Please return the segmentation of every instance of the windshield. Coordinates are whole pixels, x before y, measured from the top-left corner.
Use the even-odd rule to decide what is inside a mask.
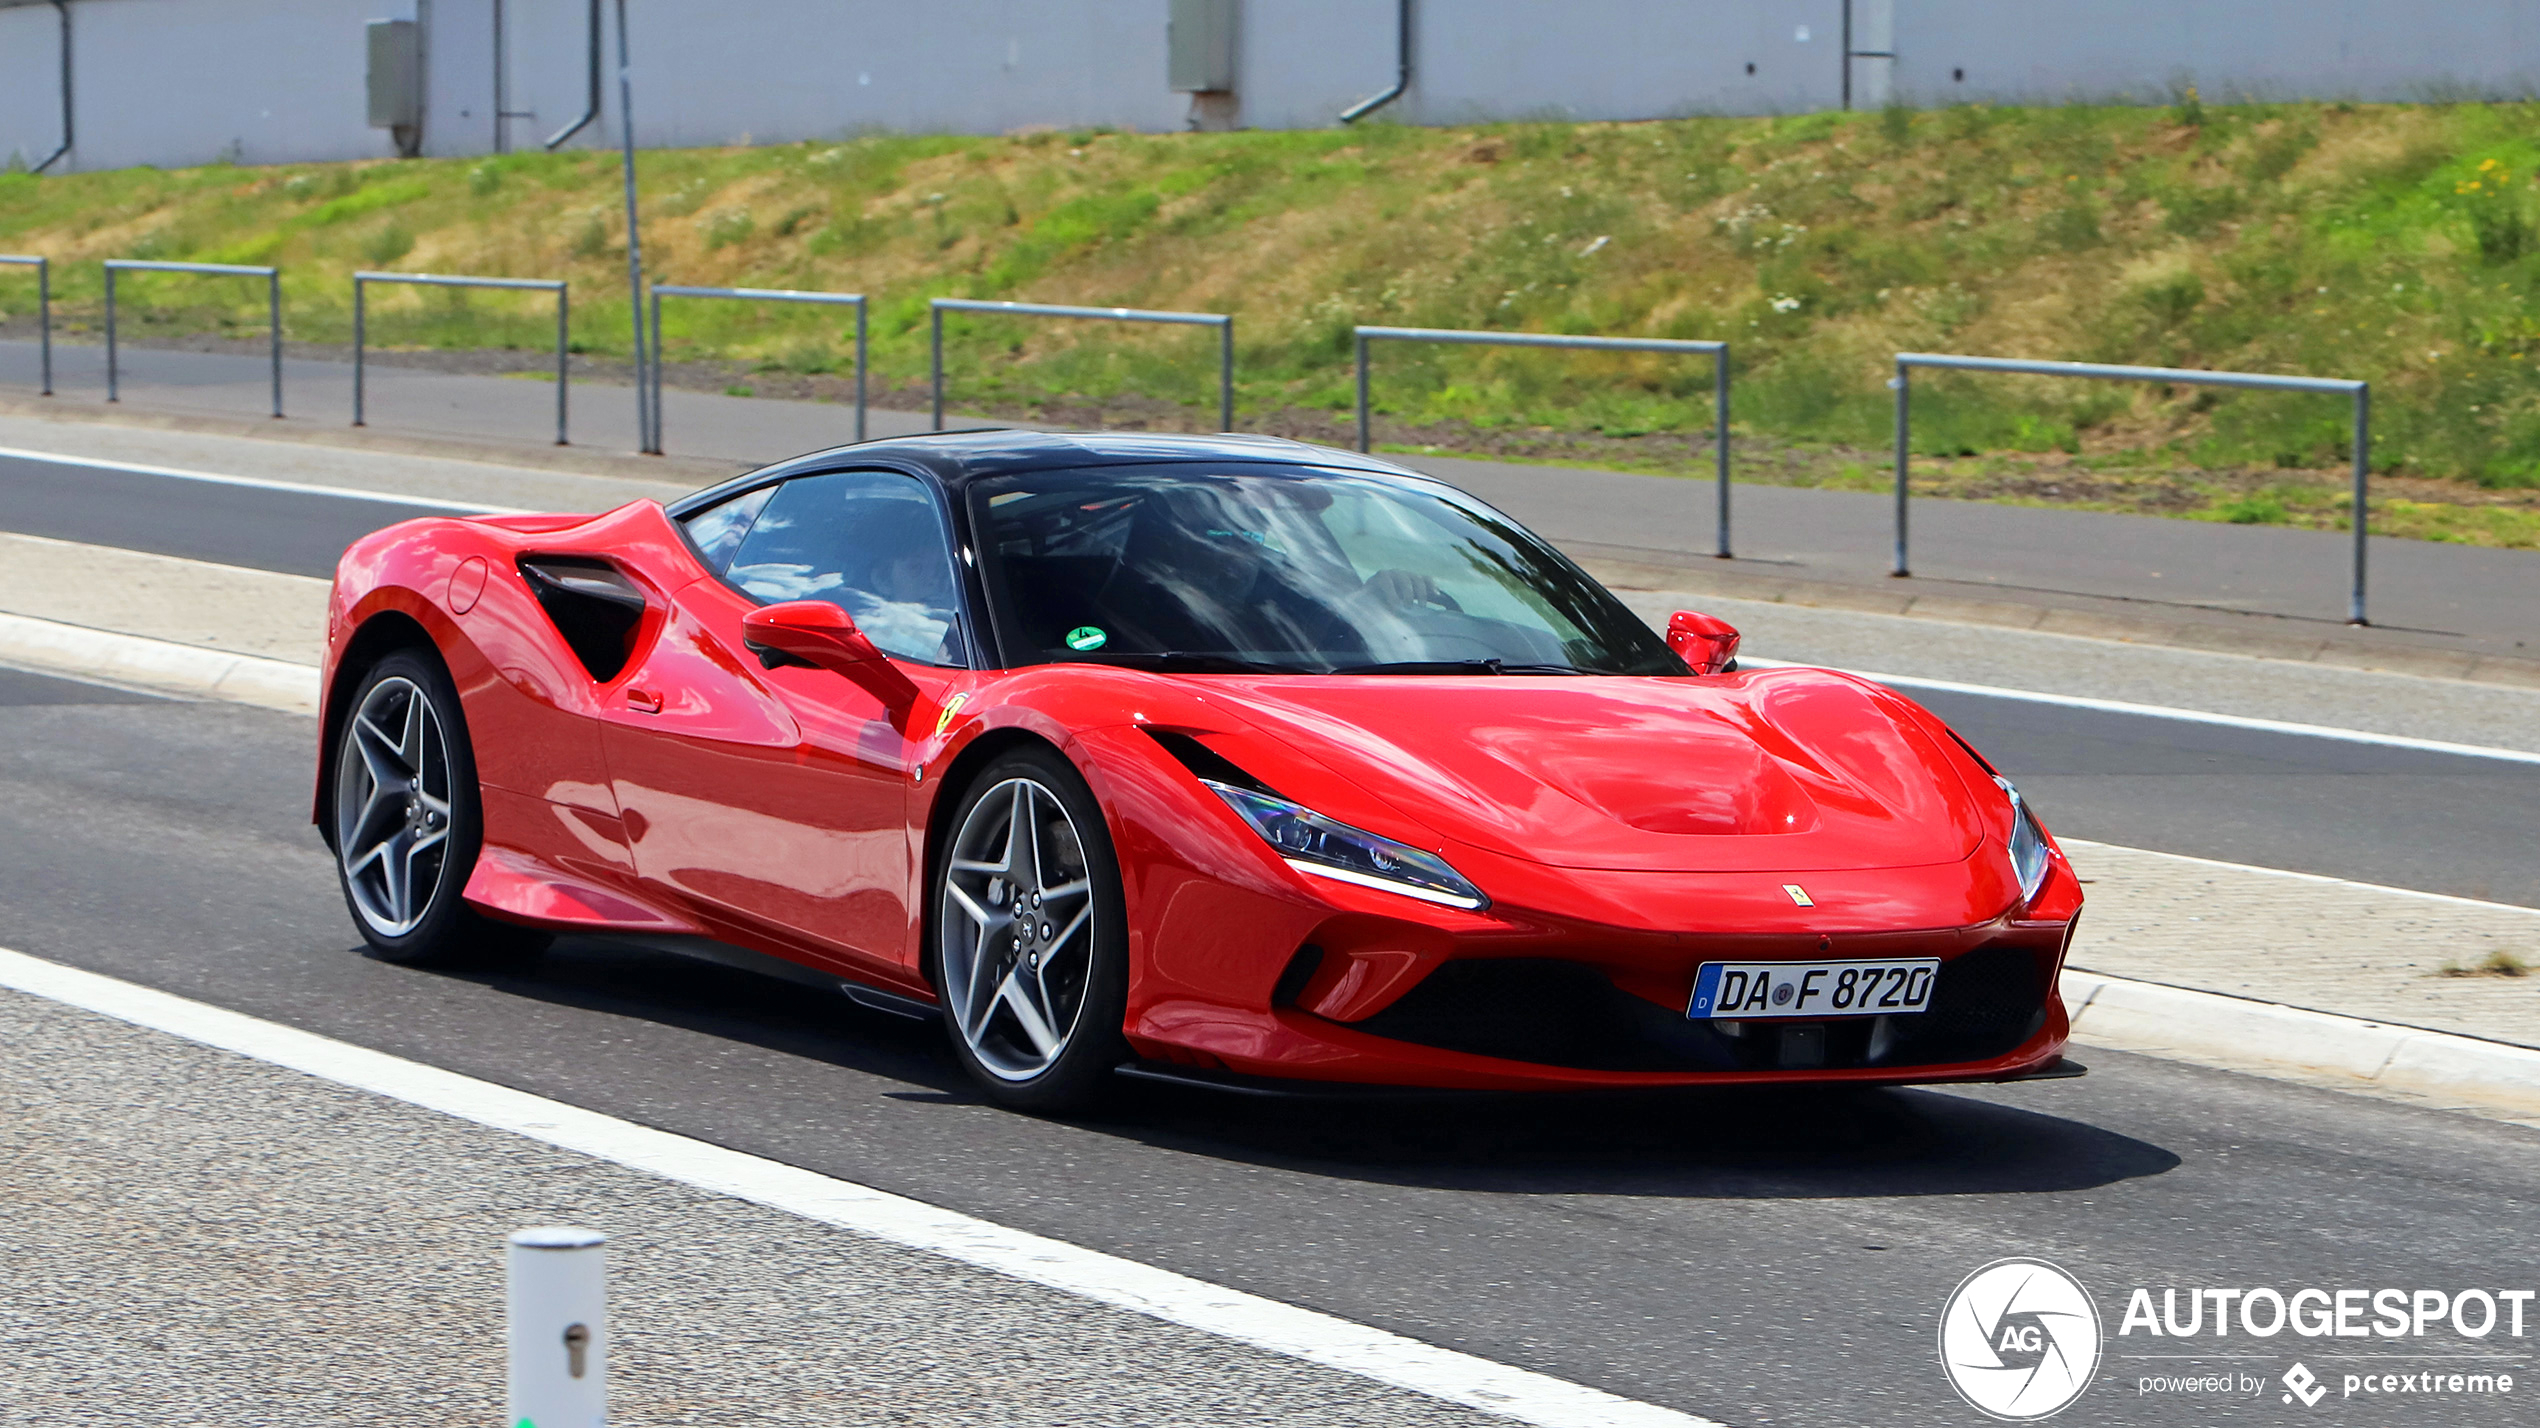
[[[1514,521],[1441,484],[1256,464],[1176,463],[1033,472],[979,481],[970,489],[995,622],[1013,661],[1096,661],[1159,668],[1296,672],[1684,674],[1685,667],[1653,632],[1591,577]]]

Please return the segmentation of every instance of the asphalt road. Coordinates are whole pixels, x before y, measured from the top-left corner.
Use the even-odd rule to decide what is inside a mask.
[[[2540,1211],[2540,1135],[2484,1121],[2111,1053],[2092,1053],[2088,1079],[1989,1089],[1293,1109],[1150,1091],[1079,1124],[1035,1120],[984,1108],[966,1090],[934,1032],[726,969],[569,941],[521,974],[456,976],[395,968],[360,958],[325,856],[306,824],[310,723],[250,708],[144,699],[18,674],[0,678],[0,944],[1735,1424],[1977,1424],[1941,1379],[1931,1346],[1942,1302],[1963,1275],[2008,1253],[2052,1258],[2090,1285],[2112,1326],[2130,1286],[2531,1287],[2519,1225]],[[2137,1396],[2139,1374],[2244,1370],[2272,1381],[2298,1357],[2322,1375],[2400,1365],[2353,1355],[2490,1351],[2487,1369],[2527,1370],[2524,1342],[2269,1340],[2157,1344],[2121,1338],[2073,1422],[2196,1425],[2312,1421],[2273,1394],[2229,1400]],[[2525,1422],[2510,1400],[2420,1400],[2373,1421],[2436,1424]],[[2243,1358],[2135,1358],[2185,1348],[2238,1351]]]
[[[2000,697],[1919,693],[2022,786],[2053,830],[2080,838],[2540,907],[2540,861],[2529,856],[2530,828],[2540,821],[2540,767],[2134,715],[2094,712]],[[306,575],[329,576],[341,547],[377,526],[431,511],[389,498],[354,498],[180,479],[129,471],[0,457],[0,529]]]

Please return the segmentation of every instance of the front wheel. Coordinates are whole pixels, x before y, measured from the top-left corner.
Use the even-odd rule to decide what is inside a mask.
[[[366,673],[354,695],[334,753],[330,830],[342,891],[372,957],[403,964],[483,964],[532,954],[548,941],[544,933],[483,918],[465,906],[461,894],[481,846],[482,824],[472,752],[456,692],[438,662],[414,650],[393,652]]]
[[[931,881],[938,987],[957,1056],[993,1101],[1020,1109],[1054,1112],[1082,1109],[1097,1100],[1128,1051],[1121,1032],[1126,1000],[1127,928],[1116,861],[1100,807],[1074,768],[1055,753],[1029,749],[1001,756],[980,772],[958,804]]]

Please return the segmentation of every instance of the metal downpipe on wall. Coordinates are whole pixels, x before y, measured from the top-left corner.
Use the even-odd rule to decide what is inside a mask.
[[[587,89],[586,106],[580,117],[542,142],[543,149],[554,150],[597,119],[602,101],[602,0],[588,0],[587,31]]]
[[[57,13],[59,28],[59,78],[61,113],[61,139],[57,148],[31,167],[30,173],[41,174],[69,152],[74,141],[72,25],[67,0],[50,0]]]
[[[1406,92],[1412,74],[1413,10],[1414,0],[1397,0],[1397,62],[1395,79],[1390,87],[1346,109],[1338,117],[1340,123],[1350,124],[1399,98]]]

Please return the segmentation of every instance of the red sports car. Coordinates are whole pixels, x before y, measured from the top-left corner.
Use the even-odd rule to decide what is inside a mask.
[[[605,514],[424,519],[378,531],[344,554],[333,589],[316,813],[362,936],[388,961],[482,958],[533,948],[557,932],[633,938],[818,984],[873,1007],[944,1020],[954,1052],[993,1099],[1028,1109],[1079,1106],[1122,1073],[1256,1090],[1350,1086],[1535,1089],[1784,1081],[1944,1082],[2071,1074],[2056,979],[2082,894],[2062,854],[2009,784],[1937,718],[1887,688],[1823,669],[1737,670],[1726,624],[1680,612],[1663,639],[1542,538],[1445,483],[1361,455],[1271,439],[996,432],[869,442],[770,466],[669,505],[641,500]]]

